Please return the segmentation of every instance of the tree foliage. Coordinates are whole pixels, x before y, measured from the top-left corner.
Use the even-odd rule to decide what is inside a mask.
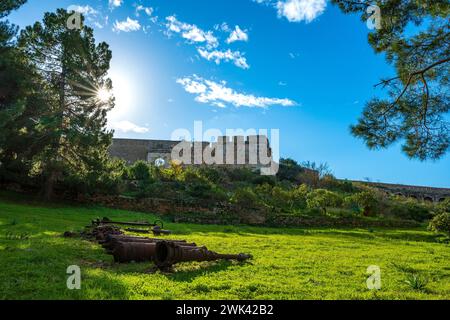
[[[47,110],[38,121],[37,126],[39,130],[39,144],[45,146],[36,160],[45,179],[45,193],[47,198],[51,197],[56,182],[65,174],[74,174],[81,175],[96,172],[100,174],[108,159],[107,149],[111,142],[112,133],[106,130],[106,113],[115,105],[112,97],[106,101],[99,99],[99,90],[109,91],[112,87],[111,81],[107,76],[112,55],[106,43],[102,42],[97,45],[93,35],[93,30],[82,23],[80,29],[68,29],[67,24],[70,14],[64,10],[60,9],[55,13],[46,13],[42,23],[38,22],[22,30],[19,39],[19,49],[32,60],[32,64],[38,71],[45,84],[43,88],[46,94],[46,102]]]
[[[447,116],[450,108],[449,89],[450,38],[448,17],[450,13],[450,2],[446,0],[363,0],[359,1],[339,0],[331,0],[347,13],[359,13],[364,21],[370,18],[371,12],[366,9],[375,3],[381,10],[381,28],[369,33],[369,42],[376,52],[385,54],[388,62],[395,67],[396,75],[382,80],[376,87],[381,87],[386,90],[386,97],[373,99],[368,102],[358,123],[350,128],[355,136],[363,139],[369,148],[385,148],[399,141],[403,141],[403,150],[409,157],[424,160],[441,158],[448,151],[450,143],[450,128]]]
[[[22,180],[23,176],[30,170],[32,164],[30,160],[36,149],[32,143],[35,133],[35,122],[38,115],[43,109],[43,95],[40,89],[41,85],[34,68],[31,66],[29,58],[16,48],[15,37],[18,29],[6,20],[1,20],[0,25],[0,174],[1,180]],[[10,0],[0,2],[0,18],[6,17],[12,10],[17,9],[25,0]]]
[[[107,150],[111,142],[112,133],[106,129],[106,114],[115,105],[113,96],[106,99],[100,92],[112,90],[112,84],[107,75],[112,55],[107,43],[95,43],[92,29],[84,25],[84,20],[82,16],[80,28],[68,28],[67,23],[71,14],[61,9],[54,13],[46,13],[42,22],[37,22],[21,31],[17,38],[17,29],[6,21],[0,21],[0,176],[2,180],[18,182],[18,175],[31,181],[33,177],[43,182],[45,196],[50,199],[59,181],[61,186],[70,184],[83,186],[77,189],[90,190],[103,181],[105,185],[111,185],[116,179],[109,174],[115,167],[108,158]],[[6,17],[9,13],[25,2],[24,0],[2,0],[0,7],[0,18]]]

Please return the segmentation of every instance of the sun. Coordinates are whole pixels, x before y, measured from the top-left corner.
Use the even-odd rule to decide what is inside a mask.
[[[111,97],[111,91],[105,88],[101,88],[97,90],[97,92],[96,96],[99,101],[103,103],[104,103],[108,102]]]

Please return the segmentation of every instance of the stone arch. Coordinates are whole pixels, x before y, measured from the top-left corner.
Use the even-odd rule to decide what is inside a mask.
[[[424,199],[425,202],[433,202],[434,201],[432,197],[428,196],[425,196]]]
[[[438,202],[439,200],[439,202],[443,202],[447,199],[445,198],[439,198]]]

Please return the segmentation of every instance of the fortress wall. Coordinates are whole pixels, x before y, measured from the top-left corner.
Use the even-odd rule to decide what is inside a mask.
[[[228,165],[241,166],[261,167],[261,160],[259,154],[260,150],[266,150],[269,158],[272,156],[271,148],[268,144],[268,140],[266,136],[250,136],[252,137],[236,136],[232,137],[220,136],[215,143],[205,142],[197,142],[189,143],[190,147],[191,164],[202,165],[202,157],[195,159],[196,147],[203,156],[203,151],[208,148],[223,147],[223,163]],[[153,163],[160,158],[164,159],[166,164],[170,163],[172,150],[181,141],[153,140],[121,139],[113,139],[113,143],[109,150],[111,157],[121,158],[131,164],[139,160],[146,161]],[[253,149],[257,152],[257,156],[250,159],[250,153],[251,149],[250,144],[257,142]],[[227,152],[232,152],[233,156],[229,155],[233,163],[231,164],[227,163]],[[256,157],[256,163],[250,163],[250,160],[254,161]]]

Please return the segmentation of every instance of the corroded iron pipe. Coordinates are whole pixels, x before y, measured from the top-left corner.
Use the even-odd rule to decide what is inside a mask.
[[[156,242],[155,250],[156,249],[154,261],[160,269],[169,268],[173,265],[180,262],[197,261],[211,261],[224,259],[227,260],[234,260],[243,261],[251,258],[253,256],[246,254],[220,254],[209,250],[205,247],[190,247],[165,241]]]
[[[156,249],[156,243],[136,243],[122,242],[118,242],[112,251],[112,254],[114,257],[115,262],[124,263],[135,261],[136,262],[142,262],[154,260],[153,259]]]
[[[146,238],[121,237],[115,238],[117,237],[112,237],[108,240],[102,243],[102,247],[108,250],[112,250],[117,244],[121,242],[126,243],[155,243],[163,240],[158,239]],[[172,242],[176,243],[181,244],[184,246],[190,246],[194,247],[197,245],[194,243],[188,243],[187,244],[185,240],[168,240],[168,242]]]

